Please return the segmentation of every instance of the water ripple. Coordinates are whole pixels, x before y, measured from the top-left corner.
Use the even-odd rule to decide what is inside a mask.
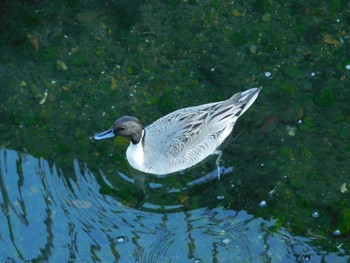
[[[204,207],[187,211],[164,212],[158,213],[144,211],[128,207],[109,195],[100,194],[101,185],[97,181],[95,176],[84,163],[74,160],[71,174],[64,173],[60,168],[49,164],[45,159],[38,159],[28,154],[21,154],[12,150],[0,149],[0,261],[5,262],[73,262],[161,262],[269,262],[274,261],[292,262],[309,259],[320,261],[333,262],[340,258],[348,261],[349,257],[340,257],[341,249],[336,253],[321,252],[311,245],[311,240],[301,237],[293,236],[282,228],[277,233],[269,230],[277,222],[256,218],[244,211],[237,212],[220,208],[210,209]]]

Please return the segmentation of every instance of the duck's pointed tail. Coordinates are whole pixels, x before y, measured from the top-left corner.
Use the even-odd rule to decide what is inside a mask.
[[[233,102],[235,105],[239,106],[241,110],[240,111],[238,114],[236,113],[237,118],[240,116],[253,104],[257,97],[262,87],[258,87],[260,88],[253,88],[240,93],[237,93],[230,98],[229,100]]]

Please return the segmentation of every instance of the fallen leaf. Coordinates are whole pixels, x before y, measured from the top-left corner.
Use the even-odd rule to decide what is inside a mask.
[[[180,203],[182,204],[186,204],[188,202],[189,196],[185,195],[180,195],[179,200],[180,198]]]
[[[324,43],[334,45],[340,45],[340,42],[332,36],[328,34],[326,34],[325,36],[324,34],[323,41]]]
[[[116,79],[112,76],[111,79],[111,85],[110,86],[111,90],[115,90],[118,86],[118,83]]]
[[[264,121],[260,128],[260,132],[263,133],[269,133],[274,130],[277,126],[279,121],[277,117],[273,115],[269,115]]]
[[[61,60],[57,60],[56,67],[57,70],[60,71],[66,71],[68,69],[67,66],[64,61]]]
[[[237,17],[243,16],[242,15],[242,13],[238,10],[236,9],[232,11],[232,16]]]
[[[96,22],[96,20],[99,14],[99,12],[91,11],[85,11],[87,12],[82,12],[78,13],[74,16],[76,20],[76,21],[82,24],[87,24],[91,22]]]
[[[31,34],[27,34],[27,38],[30,42],[34,48],[36,53],[37,54],[38,54],[39,48],[39,42],[36,36],[35,36]]]

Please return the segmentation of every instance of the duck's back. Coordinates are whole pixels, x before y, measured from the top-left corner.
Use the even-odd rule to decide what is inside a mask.
[[[201,161],[213,153],[216,149],[229,134],[231,132],[237,118],[222,118],[223,111],[220,116],[214,113],[220,113],[220,109],[224,111],[223,106],[221,102],[217,102],[199,106],[178,110],[163,117],[145,128],[144,148],[145,157],[144,161],[145,165],[158,174],[170,173],[188,168]]]

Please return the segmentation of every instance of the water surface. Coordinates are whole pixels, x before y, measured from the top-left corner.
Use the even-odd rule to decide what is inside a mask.
[[[350,153],[349,133],[350,65],[349,4],[345,1],[255,1],[103,1],[43,1],[3,1],[0,5],[0,148],[0,207],[0,259],[7,262],[301,262],[348,262],[350,253],[349,163]],[[214,156],[191,169],[165,177],[145,175],[131,169],[124,158],[128,142],[122,139],[94,142],[90,135],[110,127],[115,119],[122,115],[135,115],[147,124],[176,109],[229,98],[232,94],[256,86],[264,87],[254,105],[239,119],[231,137],[222,145],[223,156],[220,164],[223,172],[221,179],[217,179]]]

